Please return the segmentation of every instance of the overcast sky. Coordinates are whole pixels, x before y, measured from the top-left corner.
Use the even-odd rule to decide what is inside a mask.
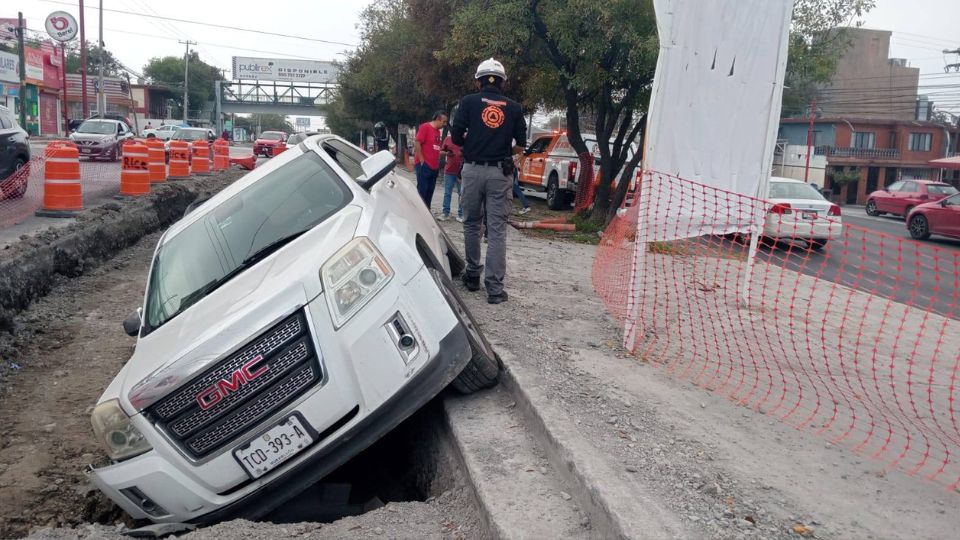
[[[162,21],[150,16],[156,15],[351,44],[359,43],[358,21],[360,13],[371,0],[316,0],[310,1],[244,0],[167,0],[160,2],[149,0],[104,0],[104,8],[137,13],[132,15],[106,11],[104,15],[104,38],[107,47],[129,68],[139,71],[152,56],[183,55],[184,47],[177,40],[190,40],[200,42],[196,47],[201,59],[220,68],[230,70],[232,56],[286,57],[337,60],[350,46],[224,29],[182,22]],[[960,0],[877,0],[877,7],[865,18],[866,28],[893,30],[891,56],[905,58],[924,75],[920,84],[960,84],[960,74],[943,76],[943,64],[960,62],[956,56],[944,55],[941,50],[960,48]],[[61,9],[78,15],[78,0],[3,0],[0,17],[16,16],[16,10],[22,10],[31,29],[43,31],[43,19],[50,12]],[[86,0],[87,39],[94,42],[98,31],[97,10],[98,0]],[[955,91],[951,96],[941,95],[944,106],[950,98],[960,109],[960,92]]]

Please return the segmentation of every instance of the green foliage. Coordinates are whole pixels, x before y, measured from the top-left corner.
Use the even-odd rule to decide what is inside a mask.
[[[215,99],[215,81],[223,79],[221,72],[215,67],[200,60],[196,52],[190,54],[189,77],[189,104],[190,110],[196,112],[204,103]],[[184,81],[184,58],[177,56],[167,56],[162,58],[151,58],[143,70],[143,74],[154,82],[167,86],[175,92],[174,100],[180,109],[174,116],[182,116],[182,97]]]
[[[283,131],[287,133],[293,133],[295,130],[294,126],[287,120],[286,116],[278,114],[254,114],[247,116],[237,116],[235,122],[235,127],[245,128],[249,132],[261,133],[265,131]]]
[[[843,28],[852,26],[857,27],[862,24],[862,16],[875,6],[875,0],[795,0],[789,46],[782,114],[786,116],[801,116],[809,106],[818,86],[829,81],[833,75],[838,61],[849,45],[849,39]]]
[[[858,167],[851,167],[847,168],[839,167],[834,169],[831,176],[833,184],[839,187],[844,185],[858,182],[860,178],[860,172]]]
[[[104,69],[104,76],[117,77],[122,75],[123,69],[120,63],[109,49],[103,49]],[[80,48],[78,43],[74,43],[72,47],[68,46],[66,53],[66,68],[68,73],[80,73],[81,67]],[[87,67],[86,71],[88,75],[98,75],[100,63],[100,48],[87,43]]]

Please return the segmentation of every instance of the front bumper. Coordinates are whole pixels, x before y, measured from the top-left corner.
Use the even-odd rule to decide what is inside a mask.
[[[438,302],[446,303],[427,271],[421,270],[407,284],[392,283],[343,328],[334,332],[323,295],[306,305],[310,328],[325,374],[323,383],[247,432],[245,437],[206,459],[193,463],[140,414],[132,419],[154,448],[140,456],[92,471],[91,480],[132,517],[160,522],[186,522],[209,523],[236,516],[257,519],[325,476],[395,427],[446,387],[469,361],[471,355],[467,335],[450,313],[441,312]],[[321,435],[311,446],[259,479],[250,479],[233,457],[233,450],[296,411]],[[410,327],[419,344],[418,355],[404,361],[383,324],[399,313]],[[128,496],[131,487],[164,510],[155,511]]]
[[[102,145],[96,146],[78,145],[78,151],[81,158],[85,157],[88,158],[102,158],[110,156],[112,151],[116,148],[116,145]]]

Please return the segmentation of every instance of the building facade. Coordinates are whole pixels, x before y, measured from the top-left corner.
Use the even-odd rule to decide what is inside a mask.
[[[941,170],[930,166],[929,161],[951,155],[956,143],[958,131],[956,126],[933,122],[845,118],[816,118],[813,128],[813,155],[819,157],[824,165],[824,188],[831,190],[839,202],[850,204],[864,204],[869,193],[901,179],[923,179],[936,180],[941,178]],[[809,119],[782,119],[778,136],[783,146],[800,145],[805,151],[809,128]],[[834,180],[834,172],[856,170],[859,176],[857,181],[838,185]],[[950,176],[943,176],[946,181],[956,181]]]

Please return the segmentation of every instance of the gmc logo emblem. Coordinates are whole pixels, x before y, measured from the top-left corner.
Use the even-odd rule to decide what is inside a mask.
[[[252,381],[267,372],[270,367],[265,365],[254,370],[255,365],[263,361],[263,357],[258,355],[233,372],[226,378],[217,381],[197,395],[196,400],[202,410],[206,410],[212,407],[224,399],[231,393],[237,392],[240,387]]]

